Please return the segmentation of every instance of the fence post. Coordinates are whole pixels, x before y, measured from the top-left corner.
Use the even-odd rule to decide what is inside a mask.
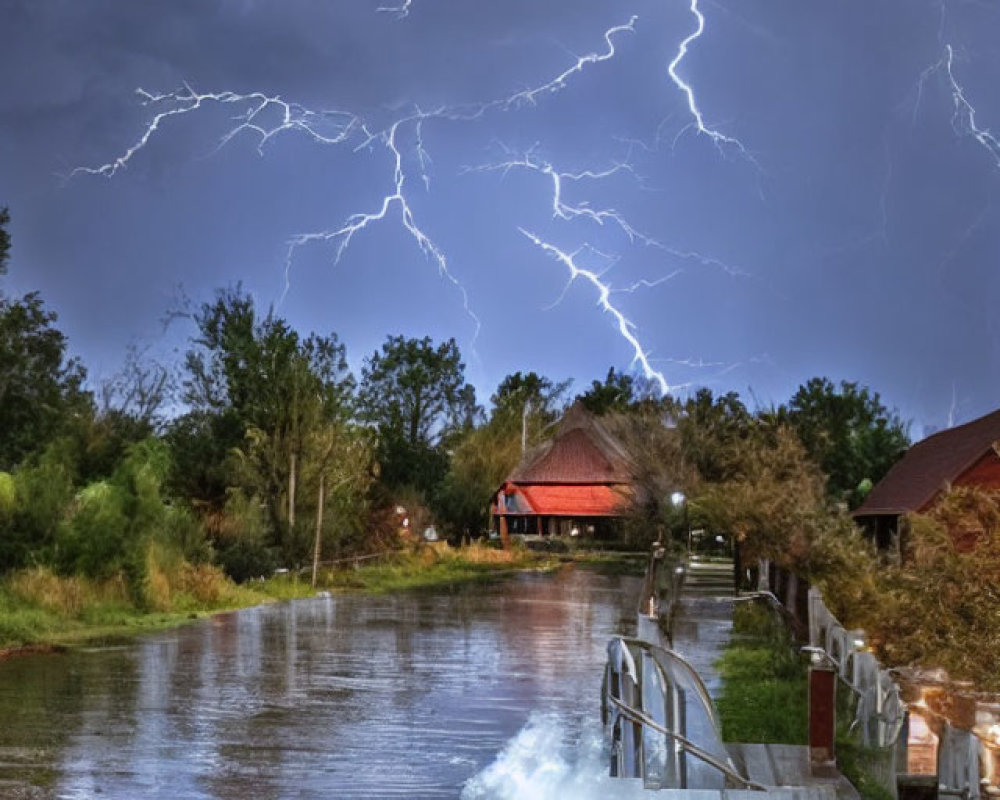
[[[836,688],[837,674],[829,660],[819,653],[813,653],[808,674],[808,689],[809,749],[811,774],[815,776],[829,776],[836,773],[835,741],[836,707]]]

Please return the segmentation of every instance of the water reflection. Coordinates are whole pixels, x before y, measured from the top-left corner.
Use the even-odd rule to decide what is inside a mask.
[[[430,594],[322,598],[229,614],[189,628],[145,638],[129,646],[11,660],[0,667],[0,795],[63,798],[269,798],[458,797],[467,780],[486,768],[537,712],[557,715],[568,734],[598,725],[598,695],[607,639],[614,634],[631,635],[637,580],[569,569],[552,576],[524,574],[497,585]]]

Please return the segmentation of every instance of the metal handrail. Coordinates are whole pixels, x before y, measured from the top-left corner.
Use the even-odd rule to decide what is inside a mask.
[[[721,761],[711,754],[699,747],[686,737],[668,729],[645,714],[632,708],[614,696],[609,695],[607,699],[630,721],[641,724],[679,743],[684,750],[743,786],[745,788],[753,790],[766,791],[766,787],[741,775],[730,766]]]

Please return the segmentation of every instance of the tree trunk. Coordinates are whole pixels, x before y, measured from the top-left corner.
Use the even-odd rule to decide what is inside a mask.
[[[312,576],[312,587],[316,588],[318,567],[321,545],[321,538],[325,497],[325,474],[321,472],[319,485],[315,537],[313,557]]]
[[[290,537],[294,535],[295,521],[295,505],[296,483],[296,453],[293,451],[290,455],[290,462],[288,496],[288,521]]]

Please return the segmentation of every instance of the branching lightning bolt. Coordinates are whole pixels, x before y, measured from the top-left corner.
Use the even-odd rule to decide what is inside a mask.
[[[953,103],[952,126],[957,134],[970,136],[990,154],[996,166],[1000,169],[1000,140],[987,128],[980,127],[977,122],[977,110],[968,98],[963,87],[955,76],[954,67],[955,54],[951,44],[944,44],[945,52],[941,59],[924,70],[918,79],[916,100],[914,105],[913,118],[914,124],[922,101],[924,86],[932,74],[944,74]]]
[[[638,363],[647,379],[656,381],[662,394],[667,394],[671,389],[663,374],[653,368],[646,350],[634,333],[635,325],[611,301],[612,290],[610,284],[605,283],[597,272],[579,266],[575,260],[587,247],[582,247],[569,253],[543,240],[533,233],[523,228],[518,228],[521,233],[543,251],[564,265],[571,274],[567,286],[578,278],[582,278],[591,284],[598,292],[598,305],[615,319],[619,334],[633,347],[633,364]]]
[[[639,17],[633,15],[626,24],[615,26],[605,31],[604,38],[608,49],[603,53],[592,53],[578,57],[576,63],[546,83],[531,89],[518,92],[510,96],[506,102],[507,105],[515,105],[523,102],[534,103],[539,95],[558,92],[566,86],[566,81],[573,75],[581,72],[586,66],[603,62],[612,59],[616,53],[613,39],[615,35],[626,31],[635,33],[634,25]]]
[[[291,236],[285,255],[285,295],[289,291],[291,271],[299,247],[323,241],[334,246],[334,261],[338,263],[356,235],[398,213],[399,222],[444,277],[460,291],[466,313],[474,320],[477,337],[481,323],[471,309],[467,292],[451,272],[445,252],[418,223],[408,193],[417,179],[430,189],[430,154],[425,145],[425,123],[431,120],[459,123],[482,119],[488,114],[512,111],[559,92],[587,68],[615,58],[617,36],[635,31],[636,15],[627,22],[604,30],[605,50],[576,57],[575,62],[546,82],[482,103],[438,108],[430,113],[417,109],[394,112],[391,123],[373,128],[358,114],[340,110],[315,111],[277,96],[256,92],[242,94],[231,91],[201,93],[185,84],[184,89],[160,95],[137,89],[143,103],[156,111],[136,142],[111,162],[95,167],[79,167],[71,173],[113,177],[127,166],[170,119],[201,110],[211,104],[240,108],[234,123],[218,141],[217,150],[244,134],[255,137],[258,153],[282,132],[303,134],[318,145],[348,146],[357,151],[385,150],[393,164],[390,188],[372,209],[351,214],[339,227]],[[671,256],[717,267],[734,276],[748,274],[697,252],[674,249],[635,228],[622,214],[612,208],[596,208],[586,201],[572,202],[564,198],[567,183],[604,180],[625,172],[639,180],[627,158],[602,169],[587,169],[576,172],[561,171],[532,151],[520,156],[509,151],[504,161],[468,171],[530,170],[544,177],[551,187],[553,217],[565,221],[581,219],[618,229],[631,242],[658,248]],[[517,230],[570,271],[566,289],[579,277],[597,289],[599,306],[614,319],[619,333],[633,349],[633,364],[638,364],[646,378],[656,383],[664,394],[672,389],[662,373],[653,367],[634,325],[614,303],[612,296],[655,287],[681,274],[679,269],[655,280],[644,279],[615,290],[601,273],[579,266],[578,258],[584,250],[598,252],[587,245],[568,253],[521,227]],[[692,88],[677,72],[692,43],[704,33],[705,19],[698,7],[698,0],[691,0],[690,9],[697,22],[696,30],[681,43],[668,71],[673,82],[685,94],[694,126],[719,148],[733,147],[753,165],[757,164],[741,142],[706,125]],[[382,6],[377,10],[406,18],[413,0],[404,0],[397,6]]]
[[[696,20],[696,28],[688,37],[681,41],[675,56],[668,66],[668,73],[675,86],[682,91],[686,97],[688,109],[693,121],[679,132],[675,140],[688,128],[693,125],[699,134],[707,136],[721,151],[726,146],[735,147],[741,155],[759,169],[759,164],[739,139],[725,135],[719,131],[706,125],[703,114],[698,105],[693,87],[679,75],[678,68],[686,56],[691,44],[702,36],[705,30],[706,20],[699,7],[698,0],[690,0],[689,10]]]
[[[505,174],[518,168],[538,173],[549,179],[552,191],[551,203],[553,218],[569,221],[580,218],[587,219],[601,226],[610,223],[624,233],[630,242],[637,242],[663,251],[674,258],[684,261],[696,261],[704,266],[715,267],[732,276],[750,277],[749,273],[729,265],[722,261],[691,250],[683,250],[672,247],[638,230],[619,212],[614,209],[595,209],[586,202],[572,204],[564,200],[564,183],[569,182],[578,182],[586,180],[603,180],[624,172],[640,179],[628,161],[620,161],[603,170],[585,170],[577,172],[558,171],[552,163],[536,156],[533,149],[523,154],[508,153],[506,160],[472,168],[467,168],[466,172],[501,172]]]
[[[976,122],[976,109],[967,98],[963,88],[955,77],[953,69],[954,54],[952,46],[948,43],[946,50],[945,67],[951,90],[954,107],[953,124],[958,132],[965,132],[973,136],[977,142],[989,152],[997,166],[1000,167],[1000,141],[988,129],[979,127]]]

